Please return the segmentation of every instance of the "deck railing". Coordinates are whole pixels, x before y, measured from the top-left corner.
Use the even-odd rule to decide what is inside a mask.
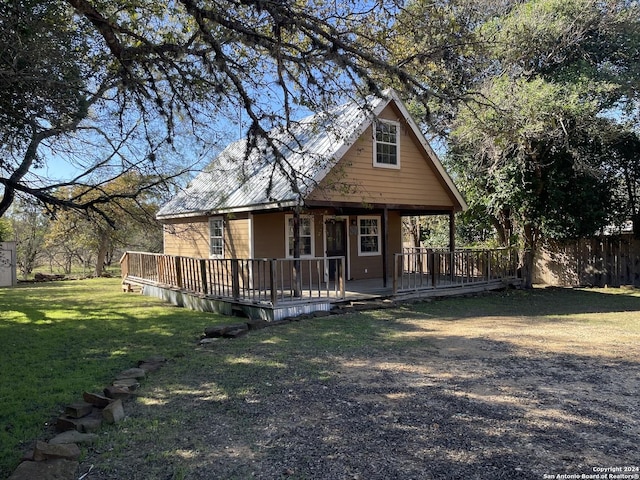
[[[126,252],[120,262],[124,281],[153,285],[177,289],[205,297],[231,299],[239,302],[266,303],[274,306],[281,302],[325,299],[343,299],[345,295],[345,257],[324,257],[292,259],[208,259],[139,252]],[[329,272],[335,272],[334,279],[330,279]]]
[[[513,248],[485,249],[481,250],[467,249],[451,251],[423,248],[410,247],[403,249],[403,253],[395,255],[393,273],[393,292],[395,293],[432,288],[439,288],[459,286],[464,286],[474,283],[486,283],[497,280],[508,280],[518,278],[518,259],[517,250]]]

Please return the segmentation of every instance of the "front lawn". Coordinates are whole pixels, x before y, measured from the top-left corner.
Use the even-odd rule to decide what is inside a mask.
[[[22,284],[16,288],[0,289],[0,363],[2,370],[0,385],[0,478],[6,478],[17,464],[22,451],[43,435],[46,423],[51,421],[66,403],[78,401],[84,391],[100,391],[118,371],[135,365],[138,360],[157,353],[169,357],[182,354],[191,347],[205,326],[227,321],[224,317],[172,307],[158,300],[134,294],[123,294],[119,278],[30,284]]]
[[[448,299],[300,321],[252,332],[242,338],[198,346],[196,340],[206,326],[238,321],[230,318],[172,307],[154,299],[121,292],[118,278],[29,285],[0,290],[0,406],[0,479],[11,473],[24,449],[51,433],[46,426],[66,403],[76,401],[84,390],[100,390],[117,372],[152,354],[167,356],[169,363],[144,381],[136,399],[126,403],[127,419],[114,427],[105,427],[93,447],[84,449],[79,472],[92,480],[168,478],[173,479],[291,479],[492,478],[529,479],[552,475],[592,474],[594,466],[637,466],[638,411],[637,392],[640,385],[640,291],[633,289],[556,289],[512,290],[473,297]]]

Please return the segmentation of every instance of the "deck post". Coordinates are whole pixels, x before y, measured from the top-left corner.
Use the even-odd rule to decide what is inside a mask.
[[[272,305],[275,306],[277,302],[277,298],[276,275],[276,260],[272,258],[269,262],[270,269],[269,273],[270,277],[270,297]]]
[[[176,274],[176,285],[178,289],[182,289],[183,287],[183,283],[181,266],[180,257],[176,256],[174,259]]]
[[[383,283],[383,287],[387,289],[387,280],[388,274],[387,270],[388,260],[388,242],[389,238],[388,225],[388,209],[386,205],[383,210],[382,225],[383,234],[382,237],[382,258],[383,262],[382,267]]]
[[[237,300],[240,296],[239,268],[239,263],[238,259],[231,259],[231,264],[232,286],[232,297]]]
[[[456,257],[455,250],[454,252],[453,250],[449,252],[450,260],[450,280],[453,285],[455,282],[456,262]]]
[[[487,281],[490,280],[491,270],[491,259],[492,259],[490,251],[487,250],[485,253],[486,257],[486,275]]]
[[[431,279],[432,287],[436,288],[437,278],[437,274],[436,270],[438,269],[438,265],[436,265],[436,257],[437,253],[433,250],[430,255],[432,268],[431,269]]]
[[[345,257],[340,257],[338,266],[339,270],[338,275],[339,273],[339,285],[341,298],[344,299],[345,297],[345,290],[346,274],[345,261]]]
[[[395,254],[394,256],[393,267],[393,282],[392,289],[393,295],[397,295],[398,291],[398,259],[400,259],[402,263],[404,255],[404,254]]]
[[[207,275],[206,260],[204,259],[200,259],[199,263],[200,269],[200,275],[202,288],[202,292],[205,296],[206,295],[208,294]]]
[[[123,281],[129,274],[129,261],[130,257],[129,252],[125,252],[122,257],[120,262],[121,266],[121,274]]]
[[[164,255],[156,255],[155,258],[156,267],[157,275],[157,281],[160,283],[167,283],[163,281],[165,276],[164,269]]]

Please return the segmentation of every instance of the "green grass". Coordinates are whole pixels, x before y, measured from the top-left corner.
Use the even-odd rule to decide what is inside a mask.
[[[138,360],[150,355],[159,354],[171,358],[192,347],[205,326],[228,322],[228,318],[172,307],[158,300],[133,294],[122,294],[119,278],[23,285],[9,289],[0,289],[0,476],[4,479],[17,464],[22,451],[43,435],[45,424],[53,419],[67,403],[79,401],[83,391],[101,391],[118,371],[135,365]]]
[[[65,405],[79,400],[83,391],[100,391],[119,370],[133,366],[137,360],[153,354],[160,354],[174,360],[149,380],[150,398],[139,399],[174,405],[161,424],[157,418],[129,418],[128,434],[115,429],[104,439],[112,456],[127,454],[128,442],[143,435],[152,444],[159,430],[170,439],[178,434],[185,419],[192,415],[195,399],[225,399],[222,409],[245,404],[233,401],[258,393],[281,392],[307,381],[332,382],[336,374],[331,358],[366,358],[371,351],[380,354],[408,351],[415,346],[425,347],[425,337],[415,338],[411,332],[429,330],[429,320],[456,322],[457,327],[486,317],[492,322],[559,325],[561,329],[577,323],[592,328],[608,327],[611,335],[638,335],[640,331],[640,291],[633,289],[604,289],[582,290],[552,289],[525,291],[512,290],[496,294],[403,305],[396,308],[289,323],[232,341],[222,341],[211,348],[195,348],[196,340],[206,326],[235,321],[227,317],[172,307],[158,300],[121,291],[118,278],[59,282],[25,285],[0,291],[0,478],[6,478],[16,466],[23,451],[46,434],[45,423],[52,421]],[[178,465],[175,478],[185,477],[187,465]],[[152,449],[146,453],[151,457],[163,454]],[[239,423],[245,417],[238,413]]]

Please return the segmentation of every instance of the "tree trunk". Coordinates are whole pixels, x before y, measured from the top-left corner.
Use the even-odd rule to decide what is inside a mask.
[[[535,227],[530,224],[526,224],[524,228],[524,250],[522,258],[522,279],[524,288],[532,288],[533,284],[533,276],[535,261],[535,254],[537,246],[537,232]]]
[[[96,277],[101,277],[103,273],[104,266],[109,247],[109,236],[103,233],[101,236],[97,256],[95,267],[95,273],[94,271]]]

